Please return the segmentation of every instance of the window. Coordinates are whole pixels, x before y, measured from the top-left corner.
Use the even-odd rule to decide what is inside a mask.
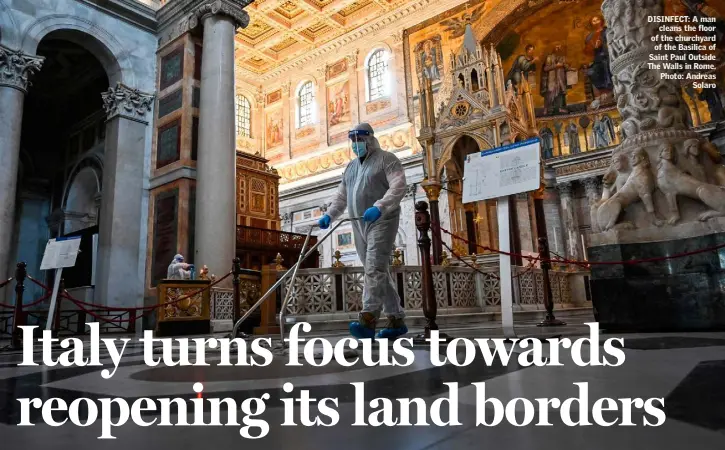
[[[301,86],[298,92],[298,128],[300,128],[314,124],[314,93],[312,81],[308,81]]]
[[[235,121],[236,133],[238,136],[251,137],[251,106],[249,100],[245,97],[241,95],[237,95],[235,105]]]
[[[388,95],[388,52],[382,49],[378,49],[370,57],[368,63],[368,101],[373,101]]]

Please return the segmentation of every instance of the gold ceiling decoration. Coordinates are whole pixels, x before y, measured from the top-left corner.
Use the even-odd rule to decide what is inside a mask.
[[[297,42],[298,41],[293,38],[289,37],[284,40],[271,48],[271,50],[272,50],[276,52],[280,52],[283,50],[288,48],[293,45],[297,43]]]
[[[373,3],[373,0],[362,0],[353,3],[339,11],[339,14],[346,17],[352,14]]]
[[[348,32],[368,23],[394,9],[414,1],[413,0],[258,0],[244,9],[250,14],[250,25],[244,29],[239,29],[237,36],[236,62],[239,67],[256,74],[262,74],[271,70],[297,56],[299,52],[311,46],[323,45]]]

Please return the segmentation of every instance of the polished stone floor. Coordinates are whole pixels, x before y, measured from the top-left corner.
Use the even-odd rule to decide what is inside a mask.
[[[559,367],[522,367],[517,364],[487,366],[481,359],[466,367],[431,365],[426,348],[416,348],[416,361],[411,367],[287,367],[279,360],[266,367],[214,367],[219,355],[210,354],[211,367],[146,367],[140,345],[126,350],[119,368],[110,381],[100,378],[100,368],[65,368],[17,367],[18,353],[0,352],[0,449],[60,449],[101,447],[105,449],[196,449],[204,447],[258,449],[394,449],[399,450],[488,448],[580,450],[612,449],[666,449],[721,450],[725,448],[725,332],[634,335],[602,335],[602,340],[622,336],[626,361],[622,367],[578,367],[565,355]],[[204,384],[204,396],[235,399],[239,405],[244,399],[271,394],[266,412],[260,417],[270,424],[270,435],[259,440],[246,440],[239,435],[240,426],[222,427],[141,427],[131,424],[114,429],[115,440],[99,441],[100,425],[51,427],[43,424],[39,411],[30,414],[34,427],[18,427],[20,416],[18,398],[62,398],[68,402],[80,397],[93,399],[121,396],[130,402],[139,398],[195,397],[191,387],[196,381]],[[598,398],[664,397],[667,421],[661,427],[566,427],[555,413],[549,413],[553,426],[545,427],[501,425],[491,428],[475,426],[476,410],[475,382],[486,382],[486,392],[504,402],[514,398],[567,398],[577,396],[576,382],[589,382],[590,405]],[[449,391],[445,383],[455,382],[460,385],[458,410],[460,427],[363,427],[350,425],[355,421],[354,388],[350,383],[365,382],[365,398],[424,398],[429,405]],[[310,391],[312,398],[338,397],[340,421],[335,427],[280,426],[285,420],[280,398],[289,396],[281,388],[287,382]],[[517,330],[520,336],[586,336],[589,330],[580,323],[554,329],[542,329],[523,324]],[[454,337],[498,337],[501,331],[489,324],[486,328],[465,328],[444,330]],[[635,411],[632,421],[641,424]]]

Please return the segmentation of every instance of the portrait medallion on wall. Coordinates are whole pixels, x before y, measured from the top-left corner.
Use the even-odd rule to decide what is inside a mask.
[[[349,80],[345,80],[328,86],[328,126],[331,127],[351,122],[349,86]]]

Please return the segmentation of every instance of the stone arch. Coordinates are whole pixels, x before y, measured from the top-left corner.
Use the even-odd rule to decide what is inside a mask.
[[[131,87],[136,87],[135,74],[130,59],[129,52],[112,34],[96,25],[92,21],[76,16],[64,14],[56,14],[37,19],[23,31],[21,41],[21,49],[28,54],[35,55],[39,44],[42,39],[49,36],[70,41],[85,48],[96,57],[104,68],[108,77],[110,86],[115,86],[119,81]]]
[[[436,172],[441,178],[446,164],[451,158],[453,149],[457,141],[463,136],[467,136],[475,140],[482,151],[493,147],[489,141],[483,136],[478,133],[472,132],[466,132],[452,138],[446,143],[442,154],[437,163]]]
[[[18,27],[11,10],[6,4],[4,0],[0,0],[0,44],[12,49],[15,49],[19,46],[17,41],[18,39],[17,35]]]
[[[102,187],[103,173],[103,161],[101,156],[95,153],[81,159],[72,169],[69,175],[63,190],[62,205],[65,206],[67,202],[70,190],[78,174],[85,169],[90,169],[95,173],[97,185],[97,189],[100,193]]]
[[[84,213],[95,216],[96,223],[98,213],[96,205],[96,200],[101,193],[102,183],[103,164],[100,156],[94,154],[84,158],[75,165],[70,173],[65,185],[61,204],[64,211],[74,213]],[[65,229],[65,232],[78,231]]]

